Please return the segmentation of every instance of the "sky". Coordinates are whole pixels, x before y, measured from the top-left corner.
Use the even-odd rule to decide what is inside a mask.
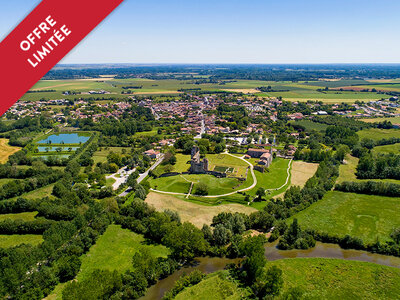
[[[400,63],[400,23],[398,15],[400,8],[400,0],[245,0],[125,0],[114,12],[63,59],[61,63],[251,63]],[[0,37],[1,41],[40,1],[35,0],[16,0],[10,1],[0,0]]]

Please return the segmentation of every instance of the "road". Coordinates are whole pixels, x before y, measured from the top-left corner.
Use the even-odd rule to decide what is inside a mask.
[[[140,183],[148,176],[149,172],[149,171],[153,170],[162,162],[164,158],[164,154],[160,154],[160,156],[154,164],[145,172],[141,174],[139,174],[139,176],[137,179],[137,183]],[[131,189],[129,188],[127,189],[118,196],[122,197],[127,196],[129,193]]]
[[[107,179],[111,178],[115,180],[114,184],[112,186],[113,190],[117,190],[120,186],[126,182],[130,174],[132,174],[136,169],[136,168],[132,170],[126,171],[127,166],[126,168],[126,166],[120,169],[115,173],[106,177],[106,179]]]

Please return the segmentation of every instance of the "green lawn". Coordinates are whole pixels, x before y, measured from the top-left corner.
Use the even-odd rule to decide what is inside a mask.
[[[37,245],[43,242],[42,235],[38,235],[28,234],[26,235],[0,235],[0,248],[7,248],[17,246],[23,244],[28,244]]]
[[[7,219],[16,220],[33,221],[38,212],[22,212],[24,213],[8,214],[0,214],[0,221],[6,220]]]
[[[185,289],[177,295],[174,299],[177,300],[185,300],[189,299],[194,300],[206,300],[210,299],[217,300],[226,300],[224,299],[235,300],[243,299],[247,295],[246,291],[238,286],[238,283],[229,278],[229,275],[227,271],[219,271],[209,275],[196,285],[189,287]]]
[[[299,287],[304,293],[304,299],[392,299],[398,299],[400,294],[400,269],[365,262],[341,260],[337,259],[309,258],[296,258],[279,260],[268,262],[266,268],[274,265],[280,268],[283,272],[284,285],[280,299],[285,292],[290,288]]]
[[[361,139],[365,138],[369,138],[375,140],[380,140],[384,138],[392,138],[390,137],[400,138],[400,130],[398,129],[385,129],[372,128],[368,129],[365,129],[357,132],[357,133]]]
[[[249,165],[245,162],[235,157],[233,157],[227,154],[207,154],[206,157],[209,161],[209,169],[213,171],[216,166],[226,167],[230,167],[234,168],[234,170],[232,174],[232,176],[239,177],[244,177],[246,173],[246,171]]]
[[[155,257],[165,257],[169,254],[169,250],[165,247],[161,245],[146,245],[143,236],[135,233],[127,229],[123,229],[118,225],[110,225],[105,232],[91,248],[88,253],[82,256],[82,263],[81,270],[77,276],[77,280],[82,280],[88,276],[93,270],[98,269],[116,270],[122,272],[131,269],[131,261],[134,254],[141,251],[141,249],[148,248]]]
[[[400,227],[400,198],[357,194],[332,191],[326,194],[323,199],[313,204],[309,207],[293,216],[289,222],[294,218],[298,219],[300,225],[305,229],[312,229],[343,237],[348,234],[349,235],[360,238],[365,242],[370,243],[375,242],[378,237],[380,241],[389,240],[391,231],[395,228]]]
[[[21,197],[27,199],[31,200],[38,199],[42,199],[42,198],[51,196],[53,190],[54,184],[51,184],[43,187],[21,195],[20,196],[8,199],[9,200],[16,200]]]

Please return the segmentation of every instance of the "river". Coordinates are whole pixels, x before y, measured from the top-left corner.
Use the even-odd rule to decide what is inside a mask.
[[[338,245],[317,242],[314,248],[306,250],[289,250],[285,251],[277,249],[277,242],[276,242],[265,245],[265,257],[270,261],[281,259],[294,258],[331,258],[369,262],[393,267],[400,268],[400,258],[371,253],[365,251],[341,249]],[[152,300],[161,299],[165,292],[166,292],[172,288],[176,280],[185,273],[189,273],[197,269],[206,273],[210,273],[224,269],[227,264],[232,263],[236,263],[241,260],[238,259],[201,257],[196,259],[197,263],[195,265],[182,268],[166,278],[159,281],[154,285],[149,288],[145,296],[141,297],[140,300]]]

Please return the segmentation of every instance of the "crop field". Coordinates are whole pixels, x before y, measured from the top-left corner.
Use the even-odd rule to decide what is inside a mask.
[[[380,140],[384,138],[392,138],[390,137],[400,138],[400,130],[396,129],[385,129],[372,128],[368,129],[365,129],[357,132],[358,136],[361,138],[359,139],[367,138],[375,140]]]
[[[335,259],[313,258],[293,258],[273,261],[267,263],[266,268],[274,265],[280,268],[283,272],[283,277],[284,283],[282,293],[283,294],[291,288],[298,287],[304,292],[304,299],[385,299],[397,299],[400,292],[400,269],[364,262]]]
[[[0,163],[2,163],[2,164],[7,162],[9,157],[10,156],[15,153],[19,151],[22,148],[11,146],[8,143],[8,139],[1,138],[0,141]]]
[[[99,98],[108,98],[113,97],[117,99],[122,99],[128,95],[120,94],[124,91],[131,90],[133,94],[152,95],[162,94],[174,96],[185,90],[218,91],[229,91],[233,92],[255,94],[260,96],[273,97],[278,97],[280,96],[289,101],[297,101],[318,100],[331,103],[342,102],[353,102],[357,100],[378,100],[382,98],[382,95],[370,92],[334,91],[317,91],[317,89],[328,87],[332,88],[341,87],[358,84],[368,84],[369,82],[361,80],[324,81],[304,82],[295,83],[291,82],[278,82],[254,80],[234,80],[233,82],[211,83],[205,83],[197,84],[195,80],[152,80],[140,78],[124,79],[97,78],[93,79],[61,80],[51,80],[41,81],[31,89],[36,93],[28,93],[23,96],[21,100],[30,101],[36,101],[42,98],[49,99],[60,99],[61,97],[65,99],[86,98],[92,97]],[[102,95],[89,95],[88,92],[92,90],[97,91],[104,90],[110,93]],[[260,92],[255,88],[271,86],[271,92]],[[73,91],[83,93],[76,95],[63,95],[62,91]],[[394,84],[390,90],[399,88]],[[46,90],[55,90],[55,92],[43,92]]]
[[[308,163],[301,161],[293,161],[292,163],[291,176],[291,185],[295,186],[299,186],[303,187],[309,178],[310,178],[314,175],[318,168],[319,164],[315,163]]]
[[[22,244],[26,244],[37,245],[43,242],[42,235],[26,234],[28,235],[0,235],[0,248],[7,248],[17,246]]]
[[[24,213],[8,214],[0,214],[0,222],[7,219],[15,220],[32,221],[34,220],[38,212],[22,212]]]
[[[388,117],[384,118],[372,118],[362,119],[360,120],[369,123],[377,123],[385,121],[389,121],[393,124],[397,124],[400,123],[400,117]]]
[[[251,207],[238,204],[224,204],[212,206],[203,204],[203,205],[187,201],[174,196],[150,192],[146,198],[146,202],[156,208],[156,210],[161,211],[168,209],[178,212],[183,222],[187,221],[192,223],[196,226],[200,228],[205,224],[211,224],[214,216],[221,212],[239,212],[249,214],[258,210]]]
[[[326,194],[323,199],[313,204],[306,209],[296,214],[293,218],[297,218],[302,228],[317,230],[342,237],[347,235],[360,238],[367,243],[375,242],[377,238],[381,241],[385,241],[389,240],[391,231],[395,228],[400,227],[400,198],[357,194],[332,191]]]

